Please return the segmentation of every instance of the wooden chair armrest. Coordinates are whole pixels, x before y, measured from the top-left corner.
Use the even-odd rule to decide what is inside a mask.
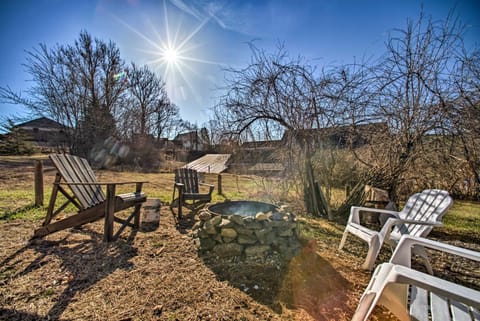
[[[60,185],[122,185],[133,184],[137,184],[150,183],[147,181],[126,181],[122,182],[71,182],[67,183],[67,182],[55,183],[53,184]]]
[[[214,185],[205,183],[200,183],[198,184],[204,186],[209,187],[209,194],[211,194],[212,193],[214,189]]]
[[[213,187],[214,189],[214,185],[205,183],[199,183],[199,185],[208,186],[209,187]]]

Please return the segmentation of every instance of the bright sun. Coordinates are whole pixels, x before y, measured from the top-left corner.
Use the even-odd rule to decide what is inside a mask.
[[[167,63],[174,64],[178,62],[179,56],[177,50],[173,48],[169,48],[164,51],[163,56],[164,59]]]
[[[182,96],[185,96],[183,89],[183,83],[194,93],[194,89],[190,81],[192,73],[196,74],[193,63],[209,64],[218,66],[222,64],[213,61],[209,61],[201,59],[191,54],[196,54],[195,49],[200,46],[194,40],[194,38],[212,18],[209,14],[196,28],[189,33],[184,33],[181,27],[181,23],[176,27],[176,31],[172,32],[166,5],[167,1],[163,1],[164,9],[164,18],[165,26],[163,30],[165,34],[161,34],[154,26],[150,20],[147,21],[152,25],[154,37],[145,34],[118,18],[117,20],[137,35],[153,48],[140,50],[153,56],[155,58],[145,63],[154,66],[163,72],[163,78],[171,89],[169,93],[173,93],[178,87]]]

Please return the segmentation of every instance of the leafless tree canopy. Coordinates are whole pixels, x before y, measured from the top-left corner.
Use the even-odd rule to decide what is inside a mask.
[[[245,69],[230,69],[227,81],[228,93],[216,108],[216,125],[232,135],[252,131],[267,136],[274,124],[287,131],[303,132],[307,129],[343,128],[348,125],[350,134],[348,138],[352,144],[364,124],[382,123],[368,134],[369,145],[359,149],[350,145],[355,164],[361,164],[374,182],[389,190],[395,200],[404,188],[412,190],[428,187],[439,187],[450,189],[467,173],[459,169],[466,163],[479,183],[479,94],[479,49],[471,51],[465,49],[463,42],[465,27],[451,12],[444,21],[433,21],[421,12],[417,20],[408,20],[405,28],[393,30],[386,41],[384,54],[375,60],[349,65],[316,68],[309,65],[302,59],[291,59],[284,48],[280,47],[276,53],[270,55],[252,46],[252,61]],[[445,173],[443,180],[438,176],[441,171]],[[317,151],[320,146],[313,146]]]
[[[139,67],[134,64],[127,69],[118,49],[114,43],[91,38],[93,37],[83,30],[73,45],[58,45],[51,49],[44,44],[28,52],[25,66],[32,79],[33,86],[27,90],[27,97],[14,92],[9,88],[0,88],[0,99],[5,102],[26,105],[36,114],[51,117],[66,127],[65,131],[70,137],[70,149],[72,153],[88,157],[88,153],[96,143],[102,142],[110,137],[132,138],[134,133],[141,136],[153,135],[159,138],[179,121],[178,107],[171,103],[166,93],[164,82],[146,67]]]
[[[275,129],[275,125],[280,125],[287,129],[297,129],[308,128],[318,125],[319,116],[322,112],[316,102],[315,92],[316,92],[313,70],[308,66],[302,65],[301,59],[291,59],[282,46],[275,54],[269,55],[251,45],[253,55],[251,64],[246,68],[241,70],[229,69],[230,77],[227,81],[228,94],[222,99],[221,106],[216,115],[221,117],[220,122],[234,134],[241,134],[249,129],[255,131],[263,130],[268,136],[268,132]]]
[[[164,81],[145,66],[139,67],[133,62],[127,72],[128,78],[128,86],[126,103],[122,111],[119,125],[124,138],[131,140],[135,134],[145,136],[150,134],[159,139],[179,121],[179,110],[177,106],[172,103],[168,97]]]

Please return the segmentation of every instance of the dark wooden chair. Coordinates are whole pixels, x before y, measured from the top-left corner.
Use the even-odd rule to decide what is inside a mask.
[[[34,238],[42,237],[51,233],[68,228],[78,226],[104,218],[104,241],[114,241],[126,227],[138,228],[139,224],[140,210],[142,203],[146,201],[146,196],[141,190],[144,182],[98,182],[94,173],[87,160],[76,156],[60,154],[51,154],[50,157],[57,171],[45,220],[42,226],[34,231]],[[78,207],[78,212],[64,219],[52,221],[70,203]],[[136,192],[116,195],[116,187],[123,184],[136,184]],[[116,216],[115,213],[131,207],[135,208],[126,220]],[[57,201],[58,192],[64,195],[67,201],[55,210],[55,205]],[[122,224],[114,235],[114,222]],[[101,186],[106,186],[106,196],[103,190]]]
[[[211,197],[214,187],[213,185],[198,182],[198,174],[196,170],[185,168],[180,168],[175,170],[175,180],[171,204],[170,207],[173,211],[173,207],[177,207],[178,217],[182,217],[182,206],[184,206],[191,210],[196,210],[201,206],[211,201]],[[206,193],[200,193],[200,185],[207,186],[210,190]]]

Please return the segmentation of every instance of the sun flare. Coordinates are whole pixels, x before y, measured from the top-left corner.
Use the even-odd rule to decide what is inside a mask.
[[[143,49],[139,48],[140,51],[152,56],[151,60],[146,61],[146,64],[154,67],[154,70],[160,72],[167,85],[167,90],[170,96],[175,100],[175,96],[179,96],[185,99],[185,89],[194,96],[198,96],[192,82],[192,75],[201,76],[196,69],[196,64],[208,64],[218,66],[223,65],[218,62],[205,60],[199,57],[200,55],[198,40],[195,39],[198,34],[211,19],[213,15],[207,15],[194,29],[187,33],[182,27],[181,21],[173,30],[167,8],[167,1],[163,1],[164,11],[164,27],[159,30],[149,17],[147,21],[153,32],[150,34],[143,33],[121,19],[116,17],[118,21],[142,39],[151,47],[147,49]]]
[[[163,53],[163,58],[166,62],[170,64],[174,64],[178,62],[179,58],[178,51],[174,48],[167,48]]]

